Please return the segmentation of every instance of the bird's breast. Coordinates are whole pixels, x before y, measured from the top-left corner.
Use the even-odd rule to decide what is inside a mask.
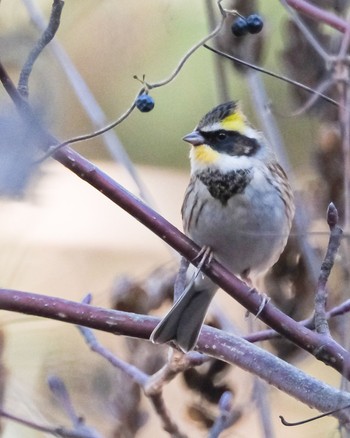
[[[212,174],[213,178],[206,174],[199,175],[191,181],[192,187],[188,190],[183,209],[185,231],[199,246],[209,246],[220,261],[235,273],[239,274],[247,269],[259,272],[266,270],[276,262],[285,245],[289,232],[290,225],[287,220],[283,201],[277,189],[266,180],[263,172],[245,169],[240,172],[222,175]]]

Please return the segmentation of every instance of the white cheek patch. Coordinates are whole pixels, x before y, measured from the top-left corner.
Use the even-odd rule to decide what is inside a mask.
[[[241,169],[248,169],[252,167],[253,165],[252,159],[251,157],[243,156],[230,156],[225,154],[221,154],[220,157],[215,164],[215,167],[220,170],[224,173]]]

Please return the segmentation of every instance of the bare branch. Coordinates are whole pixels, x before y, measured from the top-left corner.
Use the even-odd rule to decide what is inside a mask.
[[[203,44],[203,47],[219,55],[238,63],[246,66],[254,70],[261,72],[278,79],[300,88],[312,94],[317,94],[321,98],[330,103],[339,107],[339,103],[327,96],[323,94],[319,91],[305,85],[280,74],[275,73],[264,68],[260,67],[229,54],[223,52],[219,50],[209,46],[207,44]]]
[[[50,389],[52,393],[55,397],[59,405],[65,413],[69,418],[72,423],[73,431],[87,438],[98,438],[99,436],[95,430],[85,424],[84,418],[76,413],[72,403],[67,389],[63,381],[59,377],[55,376],[50,376],[48,380],[48,384]]]
[[[289,6],[286,0],[281,0],[282,4],[290,14],[292,16],[293,20],[300,30],[305,38],[314,49],[320,56],[324,61],[328,61],[330,57],[328,53],[324,49],[314,36],[307,26],[293,8]]]
[[[248,335],[243,338],[253,343],[269,340],[281,336],[277,332],[271,329],[263,330]],[[350,312],[350,298],[339,305],[326,312],[326,316],[327,320],[334,317],[341,316]],[[312,330],[315,328],[315,323],[314,316],[313,316],[298,323]]]
[[[238,337],[204,325],[198,343],[198,350],[212,357],[234,364],[266,381],[299,400],[324,412],[350,404],[350,397],[348,393],[337,390],[317,380],[271,354]],[[57,298],[11,290],[0,289],[0,309],[7,310],[44,317],[96,329],[115,334],[147,339],[159,321],[159,318],[100,308]],[[306,342],[318,340],[317,346],[313,343],[312,347],[316,354],[322,352],[328,355],[331,364],[335,369],[339,368],[340,356],[346,372],[345,362],[349,360],[349,353],[336,344],[330,339],[312,332],[308,333],[307,329],[301,329],[299,325],[297,330],[308,334]],[[191,364],[203,362],[203,356],[198,357],[198,353],[190,353]],[[347,417],[344,413],[334,414],[345,421]]]
[[[219,402],[219,414],[214,423],[209,433],[208,438],[218,438],[224,430],[228,428],[234,424],[241,416],[241,411],[233,409],[232,405],[233,397],[232,393],[229,391],[225,391],[222,395]]]
[[[229,89],[228,76],[224,64],[224,60],[218,56],[214,61],[215,75],[216,80],[215,83],[217,90],[217,94],[219,97],[219,101],[223,102],[228,101],[230,97]],[[216,18],[214,5],[211,0],[205,0],[206,13],[209,29],[213,29],[215,26]]]
[[[326,307],[328,293],[326,287],[329,276],[333,267],[336,255],[340,245],[342,234],[342,230],[338,225],[338,213],[336,208],[333,203],[330,202],[327,213],[327,220],[330,230],[330,234],[329,241],[325,257],[321,267],[315,299],[315,328],[318,333],[326,335],[330,334],[327,320]]]
[[[132,112],[135,108],[135,101],[118,119],[98,130],[91,133],[78,136],[58,144],[51,144],[48,149],[44,156],[39,159],[36,163],[40,163],[44,161],[48,158],[51,157],[58,151],[67,145],[91,139],[101,135],[114,128],[124,121]]]
[[[46,29],[35,46],[29,54],[20,74],[18,85],[18,90],[21,95],[26,98],[28,97],[28,83],[29,77],[32,71],[33,66],[35,62],[43,50],[50,42],[54,37],[59,27],[61,15],[64,4],[64,0],[53,0],[53,3],[50,18],[48,25]]]
[[[166,406],[162,395],[162,391],[165,381],[163,381],[161,385],[158,385],[156,390],[151,391],[149,390],[150,386],[149,381],[154,377],[148,375],[133,365],[122,360],[113,354],[107,349],[100,344],[90,329],[81,326],[77,326],[92,351],[97,353],[106,359],[116,368],[121,370],[137,383],[143,389],[145,394],[150,400],[156,412],[160,418],[164,429],[175,438],[187,438],[187,435],[183,434],[171,416],[169,411]]]
[[[145,385],[148,378],[147,374],[143,372],[136,367],[120,359],[114,355],[107,349],[99,343],[91,330],[87,328],[82,326],[78,326],[78,328],[89,348],[106,359],[115,367],[121,370],[141,386]]]
[[[341,32],[345,32],[350,27],[349,22],[339,17],[304,0],[285,0],[287,4],[299,12],[306,15],[311,18],[321,23],[325,23]]]
[[[106,126],[106,115],[94,96],[84,79],[77,69],[60,43],[56,39],[51,42],[49,48],[59,63],[79,101],[89,118],[97,128]],[[102,136],[102,140],[105,144],[114,159],[126,168],[138,189],[141,198],[145,200],[150,205],[154,205],[152,198],[139,175],[133,163],[115,131],[110,130]],[[47,25],[40,11],[39,6],[34,0],[23,0],[31,19],[34,24],[40,31],[44,31]],[[50,154],[43,156],[41,161],[50,155]],[[122,122],[118,119],[118,123]]]
[[[227,16],[227,12],[220,7],[221,0],[218,0],[217,4],[221,13],[221,19],[219,23],[213,31],[203,38],[190,49],[188,51],[180,61],[174,71],[168,78],[156,83],[149,83],[145,81],[140,81],[145,83],[137,95],[138,96],[146,91],[164,86],[168,84],[174,80],[190,57],[203,45],[218,34],[222,28],[225,20]],[[117,120],[94,132],[74,137],[58,144],[52,144],[47,152],[40,160],[40,162],[53,155],[57,151],[65,146],[90,139],[101,135],[114,128],[127,118],[135,108],[135,99],[131,106]]]
[[[35,423],[30,420],[26,420],[22,418],[9,413],[1,409],[0,410],[0,416],[33,429],[39,431],[53,435],[57,437],[68,438],[100,438],[102,437],[95,432],[91,433],[85,431],[81,431],[69,430],[65,428],[61,427],[53,427],[45,426]]]

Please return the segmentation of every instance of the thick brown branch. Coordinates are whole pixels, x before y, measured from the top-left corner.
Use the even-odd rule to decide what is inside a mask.
[[[234,335],[212,328],[204,326],[198,342],[198,349],[212,357],[234,364],[249,372],[254,374],[304,403],[324,412],[350,404],[350,398],[349,394],[335,389],[308,375],[271,354]],[[116,334],[148,339],[159,320],[158,318],[105,309],[61,299],[17,291],[0,289],[0,308],[26,314],[35,315],[84,326]],[[346,412],[334,413],[343,422],[347,422],[348,418]],[[341,354],[339,350],[331,350],[332,357],[336,358],[337,354]],[[329,342],[329,339],[316,334],[316,336]],[[325,344],[325,349],[329,351],[330,346]],[[300,331],[307,330],[299,327]],[[331,344],[335,348],[337,344]]]

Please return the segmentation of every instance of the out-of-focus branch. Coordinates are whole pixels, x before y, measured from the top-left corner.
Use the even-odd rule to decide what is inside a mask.
[[[327,213],[327,220],[330,230],[330,237],[325,257],[321,267],[315,298],[315,328],[318,333],[329,336],[330,335],[327,319],[326,306],[328,293],[326,287],[327,281],[333,267],[336,255],[340,245],[342,234],[342,230],[338,225],[338,213],[336,208],[333,203],[330,202]]]
[[[320,23],[325,23],[341,32],[345,32],[350,26],[349,22],[335,15],[304,0],[284,0],[287,4],[299,12],[306,15]]]
[[[104,127],[107,123],[105,114],[82,76],[77,69],[60,43],[55,38],[48,48],[56,58],[60,66],[64,72],[73,90],[76,94],[81,105],[92,122],[97,127]],[[138,189],[140,197],[146,201],[150,205],[154,205],[152,198],[139,175],[133,163],[114,130],[111,129],[102,136],[102,140],[105,144],[114,159],[124,166],[130,175]],[[39,6],[34,0],[22,0],[26,7],[32,21],[38,30],[44,32],[47,25],[40,11]]]
[[[328,61],[330,57],[329,55],[323,47],[317,40],[309,29],[307,25],[302,21],[300,17],[294,9],[287,4],[289,3],[285,0],[281,0],[282,5],[284,6],[291,16],[293,20],[309,43],[320,56],[324,61]]]
[[[20,74],[18,86],[18,90],[23,97],[28,97],[28,85],[29,77],[32,71],[33,66],[35,62],[43,50],[50,42],[54,37],[59,27],[61,15],[64,4],[64,0],[54,0],[53,3],[50,18],[48,25],[46,29],[41,36],[39,40],[29,54]]]
[[[48,385],[58,404],[71,421],[72,425],[72,430],[78,434],[84,437],[89,438],[99,438],[100,436],[95,430],[85,424],[85,421],[83,417],[77,414],[73,406],[70,396],[66,387],[63,381],[59,377],[55,376],[50,376],[48,380]]]
[[[218,56],[214,61],[215,77],[216,78],[215,83],[217,90],[217,94],[219,98],[219,102],[224,102],[230,100],[229,85],[228,80],[227,73],[225,69],[224,60]],[[214,5],[211,0],[205,0],[205,6],[209,29],[213,29],[215,27],[216,17]]]
[[[245,336],[245,339],[249,341],[254,343],[268,340],[273,339],[281,336],[277,332],[271,329],[263,330]],[[339,305],[326,312],[326,317],[328,321],[331,318],[344,315],[350,312],[350,298]],[[314,316],[313,316],[298,323],[312,330],[315,328],[315,323]]]
[[[136,367],[122,360],[100,344],[90,329],[80,326],[79,329],[83,337],[91,350],[108,360],[112,366],[122,371],[137,383],[143,389],[145,394],[150,400],[162,423],[164,429],[175,438],[187,438],[187,435],[180,431],[178,426],[173,419],[170,412],[167,408],[164,401],[162,392],[165,381],[162,385],[158,385],[156,390],[149,391],[149,382],[153,378]]]
[[[240,418],[241,414],[240,410],[235,410],[232,405],[233,405],[233,394],[229,391],[225,391],[222,395],[219,402],[219,414],[216,419],[212,427],[209,432],[208,438],[218,438],[224,430],[231,426]]]
[[[58,437],[67,438],[100,438],[102,437],[95,432],[88,433],[90,432],[70,430],[66,428],[62,427],[54,427],[44,426],[36,423],[30,420],[26,420],[20,417],[14,415],[1,409],[0,410],[0,417],[3,417],[7,419],[26,426],[31,429],[35,430]]]
[[[268,75],[300,88],[312,94],[317,94],[321,98],[330,103],[334,105],[339,106],[338,102],[325,95],[318,90],[312,88],[299,82],[289,78],[283,75],[275,73],[264,68],[248,62],[234,56],[226,53],[207,45],[208,44],[203,44],[203,47],[219,55],[232,61],[248,67],[254,70]]]

